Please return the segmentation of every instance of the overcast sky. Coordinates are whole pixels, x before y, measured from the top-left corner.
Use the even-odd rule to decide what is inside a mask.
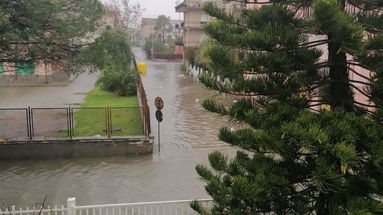
[[[138,1],[145,10],[143,16],[143,17],[148,18],[155,18],[159,16],[157,15],[164,15],[169,16],[173,19],[178,20],[179,18],[179,14],[175,12],[176,0],[135,0]],[[183,18],[182,14],[180,14],[181,19]]]

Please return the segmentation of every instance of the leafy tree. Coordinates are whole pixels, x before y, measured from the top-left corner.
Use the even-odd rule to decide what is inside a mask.
[[[109,27],[106,29],[95,29],[99,27],[97,23],[101,18],[104,13],[104,6],[97,0],[78,0],[74,1],[62,0],[35,0],[31,1],[17,0],[6,0],[0,2],[0,63],[5,62],[13,62],[23,65],[23,62],[34,62],[39,60],[48,63],[52,62],[64,64],[73,71],[96,69],[102,71],[101,83],[105,83],[103,86],[105,90],[113,91],[122,96],[135,94],[136,78],[135,73],[130,70],[132,58],[131,48],[129,38],[127,34],[121,30],[114,30]],[[129,8],[129,1],[123,1],[123,10]],[[141,11],[138,6],[132,11]],[[125,15],[131,17],[136,17],[131,15]],[[124,25],[120,24],[122,29]]]
[[[115,13],[117,25],[119,28],[124,30],[132,37],[137,36],[140,26],[140,18],[141,20],[143,10],[144,10],[141,6],[139,2],[134,2],[131,0],[111,0],[107,1],[103,1],[108,5],[108,8],[111,8]]]
[[[155,23],[154,30],[160,34],[161,38],[161,39],[165,44],[165,38],[166,40],[165,34],[172,31],[173,29],[173,27],[170,20],[170,17],[166,17],[165,15],[159,15]]]
[[[143,47],[148,57],[152,57],[152,48],[154,52],[169,54],[173,53],[175,44],[173,39],[168,39],[165,41],[166,43],[158,39],[156,39],[154,35],[151,35],[151,36],[145,39],[144,47]]]
[[[195,169],[206,183],[205,189],[214,199],[213,208],[204,208],[195,201],[191,206],[201,214],[315,214],[319,215],[344,214],[383,214],[383,205],[381,201],[383,193],[383,94],[383,17],[382,13],[383,1],[379,0],[275,0],[257,9],[248,9],[239,14],[229,13],[214,3],[206,3],[203,9],[216,20],[205,25],[205,31],[216,43],[208,51],[210,72],[201,76],[200,80],[205,86],[220,92],[240,96],[241,100],[229,108],[212,99],[204,101],[203,105],[207,110],[218,113],[246,126],[236,131],[226,128],[220,129],[219,139],[242,149],[232,160],[218,152],[209,154],[210,168],[200,165]],[[372,105],[357,99],[355,92],[367,96]],[[358,71],[362,68],[371,71],[370,75],[365,75]],[[351,73],[363,80],[349,79]],[[216,76],[231,79],[224,82]],[[320,110],[324,104],[329,110]]]
[[[83,65],[90,64],[87,66],[94,66],[98,69],[102,70],[106,68],[111,66],[115,67],[115,70],[122,71],[126,70],[130,67],[133,56],[131,49],[131,45],[129,40],[129,36],[121,30],[108,28],[104,31],[100,37],[96,38],[95,42],[85,50],[78,56],[78,60],[82,63],[79,64]]]
[[[48,62],[53,61],[59,61],[66,59],[79,53],[83,47],[87,46],[90,41],[86,39],[96,30],[96,22],[102,15],[104,10],[102,4],[97,0],[79,0],[75,1],[59,0],[35,0],[31,1],[19,0],[2,0],[0,3],[0,63],[5,62],[33,61],[40,60]]]
[[[99,82],[104,90],[114,92],[120,96],[136,95],[136,83],[137,79],[135,71],[132,68],[132,61],[133,55],[131,51],[131,46],[128,34],[120,30],[107,29],[100,37],[96,39],[95,43],[82,53],[77,60],[82,61],[79,65],[85,65],[89,64],[88,67],[95,67],[101,70],[102,74],[98,82]]]

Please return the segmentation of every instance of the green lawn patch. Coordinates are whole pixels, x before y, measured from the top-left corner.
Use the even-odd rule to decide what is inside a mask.
[[[111,111],[113,131],[113,136],[132,135],[143,135],[143,129],[142,131],[140,112],[137,96],[123,97],[118,96],[110,92],[106,92],[97,86],[94,90],[88,93],[84,103],[80,106],[83,108],[96,107],[112,107]],[[80,137],[93,136],[97,135],[106,136],[105,130],[106,126],[106,116],[105,109],[82,109],[80,110],[74,111],[74,136]],[[133,107],[131,108],[117,108],[119,107]]]

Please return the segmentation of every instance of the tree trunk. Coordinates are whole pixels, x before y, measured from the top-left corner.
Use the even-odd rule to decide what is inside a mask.
[[[329,39],[328,50],[328,58],[330,66],[330,82],[328,99],[330,104],[332,108],[342,108],[347,111],[353,111],[354,109],[353,100],[354,102],[353,92],[349,84],[349,76],[347,66],[347,58],[346,53],[340,50],[341,46],[340,43],[334,42],[329,34],[328,39]]]

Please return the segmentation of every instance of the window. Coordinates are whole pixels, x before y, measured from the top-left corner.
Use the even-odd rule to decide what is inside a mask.
[[[34,72],[35,67],[33,63],[27,62],[18,62],[20,63],[16,63],[16,74],[23,74],[21,75],[29,74],[33,74]]]

